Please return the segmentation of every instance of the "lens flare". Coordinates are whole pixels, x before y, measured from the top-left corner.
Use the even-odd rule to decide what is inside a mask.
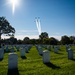
[[[16,6],[18,5],[18,0],[10,0],[10,2],[12,6],[12,13],[14,14]]]
[[[16,7],[18,7],[20,4],[20,0],[7,0],[5,4],[6,5],[8,5],[12,6],[12,12],[14,15],[15,11]]]

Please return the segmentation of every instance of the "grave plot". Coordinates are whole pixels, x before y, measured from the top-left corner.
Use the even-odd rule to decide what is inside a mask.
[[[18,71],[18,75],[29,75],[27,74],[32,75],[47,75],[45,74],[50,75],[50,74],[53,75],[69,75],[67,74],[72,75],[74,75],[75,73],[75,46],[71,47],[71,48],[73,51],[73,59],[69,60],[68,59],[68,52],[66,52],[66,50],[65,45],[63,46],[61,46],[58,54],[55,54],[53,50],[53,49],[52,47],[50,52],[49,50],[49,56],[48,54],[46,55],[45,53],[46,56],[45,57],[48,55],[48,56],[45,60],[45,62],[50,62],[48,64],[44,64],[43,61],[43,56],[40,56],[38,52],[38,51],[35,46],[31,46],[33,47],[28,51],[30,52],[25,54],[27,58],[28,59],[21,59],[20,52],[21,51],[17,51],[15,52],[18,56],[18,65],[17,63]],[[8,59],[9,61],[8,56],[9,53],[6,53],[4,54],[4,58],[1,62],[0,60],[0,75],[8,75]],[[48,61],[46,61],[47,58]],[[16,49],[15,47],[14,49]]]

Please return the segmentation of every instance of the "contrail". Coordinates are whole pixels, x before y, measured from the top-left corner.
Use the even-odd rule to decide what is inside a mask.
[[[40,19],[36,18],[35,20],[36,24],[39,34],[40,35],[41,34],[41,30]]]
[[[35,20],[38,31],[39,32],[38,20],[36,18],[36,22]]]
[[[41,34],[41,24],[40,26],[41,22],[40,24],[40,18],[38,22],[39,24],[39,34]]]

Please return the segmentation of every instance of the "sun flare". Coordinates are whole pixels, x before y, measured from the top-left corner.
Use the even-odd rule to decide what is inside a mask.
[[[13,14],[14,14],[16,6],[18,5],[18,0],[10,0],[10,2],[12,6],[12,10]]]
[[[20,3],[20,0],[7,0],[6,5],[10,5],[12,8],[12,12],[14,15],[16,7],[18,7]]]

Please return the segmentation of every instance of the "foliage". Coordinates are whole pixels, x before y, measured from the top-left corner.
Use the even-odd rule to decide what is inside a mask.
[[[65,35],[61,37],[61,40],[62,44],[70,44],[70,38],[66,35]]]
[[[0,17],[0,36],[3,34],[10,35],[8,36],[13,35],[14,35],[15,31],[15,30],[10,24],[5,17]]]
[[[14,35],[15,31],[15,29],[13,28],[5,17],[0,17],[0,48],[1,46],[1,38],[2,34],[5,34],[9,36]]]
[[[53,45],[57,45],[59,41],[53,37],[51,37],[50,40],[50,44]]]
[[[49,38],[48,33],[46,32],[42,32],[40,36],[39,34],[39,37],[40,39]]]

